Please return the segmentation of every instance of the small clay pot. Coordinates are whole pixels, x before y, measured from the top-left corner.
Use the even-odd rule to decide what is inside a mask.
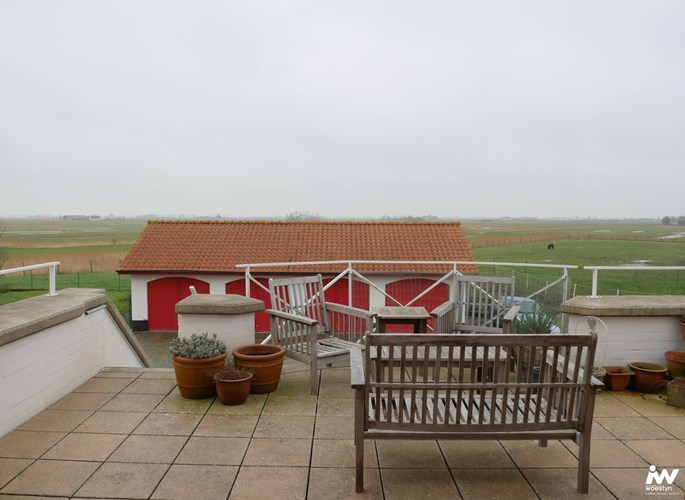
[[[667,364],[668,371],[670,372],[671,378],[685,377],[685,352],[681,351],[665,351],[665,357]]]
[[[217,395],[222,404],[232,406],[244,404],[250,392],[253,374],[249,373],[248,376],[241,379],[229,380],[221,380],[215,375],[214,380],[215,382]]]
[[[627,364],[634,373],[633,387],[636,391],[644,393],[658,393],[666,384],[666,378],[667,368],[661,365],[645,362],[632,362]]]
[[[634,374],[633,372],[619,366],[605,366],[606,373],[604,377],[604,382],[607,390],[614,391],[621,391],[625,390]]]
[[[270,344],[249,344],[236,347],[232,352],[235,364],[238,369],[247,370],[253,374],[251,393],[255,394],[268,393],[274,391],[277,387],[280,380],[285,353],[285,349],[281,346]]]

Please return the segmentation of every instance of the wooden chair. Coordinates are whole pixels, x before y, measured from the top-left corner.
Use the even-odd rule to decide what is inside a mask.
[[[320,367],[349,359],[351,349],[362,349],[364,345],[364,337],[372,330],[374,314],[368,311],[325,301],[321,274],[313,277],[277,279],[269,279],[269,285],[272,308],[265,311],[270,315],[271,331],[271,342],[285,347],[287,356],[308,364],[310,368],[310,390],[313,395],[318,394],[318,371]]]
[[[519,307],[514,305],[514,292],[515,278],[511,277],[458,275],[456,283],[455,298],[440,305],[431,312],[433,319],[435,332],[444,333],[514,333],[515,320]]]

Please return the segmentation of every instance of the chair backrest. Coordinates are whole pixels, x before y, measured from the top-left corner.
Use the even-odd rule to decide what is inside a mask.
[[[501,333],[503,329],[503,322],[504,316],[509,308],[514,305],[514,290],[515,278],[511,277],[458,275],[457,279],[456,296],[456,331],[480,333]]]
[[[269,279],[269,285],[271,300],[271,307],[277,311],[303,316],[318,321],[320,331],[329,331],[329,321],[324,294],[322,278],[320,274],[316,276],[278,279]]]

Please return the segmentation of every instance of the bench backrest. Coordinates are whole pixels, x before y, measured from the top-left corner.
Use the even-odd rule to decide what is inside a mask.
[[[320,274],[315,276],[277,279],[270,279],[269,284],[271,307],[278,311],[308,318],[317,321],[321,331],[328,331],[329,319],[324,294],[322,278]]]
[[[455,331],[470,333],[502,333],[504,316],[507,310],[514,304],[515,278],[498,276],[480,276],[458,275],[455,300],[456,306]]]
[[[582,429],[584,425],[597,338],[595,334],[574,335],[566,334],[523,335],[482,334],[466,335],[435,334],[368,334],[365,358],[365,399],[367,406],[365,428],[428,431],[437,433],[461,431],[498,432],[555,429]],[[533,362],[537,348],[541,351],[541,361],[538,374]]]

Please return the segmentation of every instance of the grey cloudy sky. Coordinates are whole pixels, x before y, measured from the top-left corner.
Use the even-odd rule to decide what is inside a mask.
[[[330,217],[433,214],[444,217],[504,216],[656,217],[685,214],[683,191],[685,174],[685,1],[481,1],[477,2],[369,1],[63,1],[0,0],[0,216],[67,213],[270,216],[305,210]]]

